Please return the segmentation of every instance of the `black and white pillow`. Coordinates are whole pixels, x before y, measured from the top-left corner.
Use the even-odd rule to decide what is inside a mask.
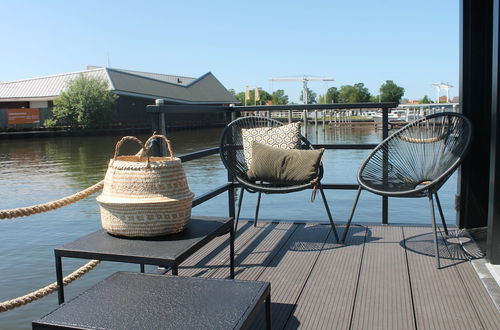
[[[300,122],[298,122],[276,127],[262,127],[247,129],[242,129],[243,146],[244,156],[248,169],[251,167],[252,155],[252,146],[254,141],[263,144],[284,149],[294,149],[300,147]]]

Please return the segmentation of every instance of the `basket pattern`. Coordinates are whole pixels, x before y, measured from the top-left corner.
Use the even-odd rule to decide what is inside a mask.
[[[170,157],[117,156],[120,146],[127,140],[133,140],[140,144],[146,155],[148,150],[144,146],[141,141],[134,137],[125,137],[116,144],[115,158],[111,159],[105,176],[103,192],[97,198],[101,211],[101,220],[102,226],[108,233],[120,236],[135,237],[150,237],[176,233],[184,230],[191,215],[192,200],[194,195],[189,189],[186,177],[180,159],[173,156],[170,143],[163,135],[153,135],[146,144],[153,138],[161,138],[165,140],[170,153]]]

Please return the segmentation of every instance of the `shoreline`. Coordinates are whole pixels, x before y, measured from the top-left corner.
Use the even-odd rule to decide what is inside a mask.
[[[34,130],[29,130],[7,131],[0,132],[0,140],[16,139],[35,138],[60,137],[91,136],[122,135],[126,135],[146,133],[151,133],[151,127],[130,127],[128,128],[118,128],[96,129],[47,129],[41,128]],[[188,130],[206,128],[223,127],[224,125],[213,124],[215,125],[209,125],[203,126],[199,125],[193,126],[187,126],[183,125],[167,127],[167,130],[172,131]]]

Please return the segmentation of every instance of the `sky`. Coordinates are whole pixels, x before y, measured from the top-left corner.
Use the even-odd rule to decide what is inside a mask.
[[[91,65],[194,77],[212,72],[228,90],[244,91],[246,86],[260,87],[269,92],[282,88],[291,100],[298,103],[302,86],[301,81],[283,82],[270,82],[271,77],[332,77],[334,81],[309,82],[309,88],[318,94],[324,94],[329,87],[339,87],[361,82],[376,96],[380,86],[388,79],[405,88],[404,98],[419,99],[426,95],[436,100],[436,88],[431,84],[443,82],[451,84],[450,97],[458,95],[459,61],[459,0],[377,0],[239,1],[193,1],[63,0],[0,0],[2,15],[2,32],[0,36],[0,81],[9,81],[82,70]]]

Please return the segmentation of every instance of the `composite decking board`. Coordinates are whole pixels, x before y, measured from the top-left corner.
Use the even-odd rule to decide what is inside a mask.
[[[415,329],[415,324],[406,257],[404,247],[400,244],[403,240],[402,227],[378,226],[369,226],[365,243],[354,307],[351,326],[352,329]]]
[[[256,280],[279,251],[296,229],[299,226],[291,223],[271,223],[266,225],[259,223],[258,226],[265,226],[265,228],[255,235],[243,246],[235,251],[235,278],[241,280]],[[223,270],[216,270],[210,277],[220,277],[224,276]]]
[[[324,246],[297,303],[293,316],[286,325],[286,329],[292,330],[296,328],[296,323],[300,324],[300,329],[348,329],[350,324],[356,289],[358,281],[358,276],[366,233],[366,228],[352,227],[345,246],[336,243],[333,234],[329,235],[327,242]],[[338,226],[340,236],[343,230]]]
[[[482,324],[485,329],[500,329],[500,314],[489,295],[476,272],[470,263],[470,262],[456,264],[455,268],[459,275],[463,285],[470,298]],[[448,246],[453,253],[453,247],[448,242]],[[450,236],[453,236],[453,232],[450,231]]]
[[[191,256],[179,266],[179,276],[186,276],[211,277],[211,274],[216,271],[220,271],[219,277],[224,278],[229,277],[229,234],[226,234],[214,239]],[[240,223],[240,224],[235,237],[235,252],[243,246],[263,229],[267,226],[265,225],[255,228],[249,223]]]
[[[286,325],[286,329],[345,329],[346,319],[352,318],[352,328],[362,327],[363,320],[357,320],[357,313],[366,305],[362,318],[371,319],[376,316],[370,308],[379,308],[380,304],[367,304],[366,292],[375,293],[380,283],[365,276],[373,276],[377,271],[365,272],[360,268],[361,256],[356,254],[362,252],[362,266],[368,267],[370,263],[384,263],[380,259],[385,255],[390,256],[395,247],[394,242],[384,243],[383,239],[390,240],[392,236],[382,235],[379,231],[389,227],[388,234],[397,227],[404,234],[399,243],[407,258],[408,270],[413,292],[414,308],[417,328],[424,329],[499,329],[499,315],[469,262],[459,262],[445,258],[449,255],[446,243],[441,240],[440,249],[444,269],[436,271],[431,227],[402,227],[370,226],[371,233],[367,237],[366,252],[362,244],[356,245],[361,237],[361,228],[352,227],[348,239],[355,239],[344,247],[336,248],[329,226],[294,224],[288,222],[274,223],[259,222],[257,228],[242,222],[239,227],[235,243],[236,279],[271,281],[271,292],[274,329],[281,329]],[[212,241],[184,262],[179,269],[180,275],[228,278],[229,253],[226,235]],[[358,294],[353,308],[352,303],[356,295],[350,286],[353,280],[350,275],[357,266],[362,271],[357,288]],[[394,322],[386,325],[386,329],[407,329],[403,326]],[[255,324],[259,328],[263,328],[264,315],[263,310]],[[392,272],[397,261],[387,263],[384,271]],[[382,311],[380,317],[392,317],[392,311]],[[376,323],[366,323],[365,328],[377,328]],[[378,254],[374,252],[381,246]],[[338,230],[342,235],[342,226]],[[357,284],[357,275],[353,278]]]
[[[313,267],[331,229],[329,226],[321,225],[298,225],[297,229],[279,252],[258,278],[259,281],[264,281],[271,282],[272,312],[272,321],[274,329],[282,329],[292,315],[297,301],[304,287]],[[257,323],[255,326],[262,329],[262,324]]]
[[[440,252],[442,250],[441,269],[437,269],[433,249],[432,230],[431,228],[403,227],[405,242],[415,239],[419,240],[417,244],[412,243],[412,250],[407,249],[408,263],[414,303],[417,328],[422,329],[483,329],[482,325],[474,309],[471,305],[473,303],[470,299],[463,284],[458,275],[456,268],[458,263],[463,262],[446,258],[446,249],[445,242],[439,236]]]

